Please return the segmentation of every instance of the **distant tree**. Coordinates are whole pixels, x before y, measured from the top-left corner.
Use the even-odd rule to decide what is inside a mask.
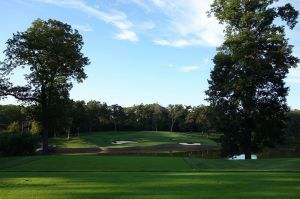
[[[8,127],[8,125],[14,122],[18,122],[20,125],[20,134],[22,131],[22,125],[26,119],[26,115],[24,111],[24,107],[19,105],[0,105],[0,128],[4,129]]]
[[[169,116],[171,121],[170,127],[170,131],[172,132],[174,128],[174,126],[178,119],[184,115],[186,110],[184,106],[180,104],[175,104],[177,105],[169,105],[167,108],[169,112]]]
[[[125,116],[124,111],[122,107],[116,104],[114,104],[109,107],[111,119],[114,125],[114,129],[115,131],[119,130],[119,127],[123,120]]]
[[[285,114],[288,110],[286,102],[286,97],[288,93],[288,87],[285,86],[284,80],[290,68],[296,67],[299,59],[292,55],[292,46],[288,44],[288,40],[285,36],[285,27],[274,22],[279,18],[286,22],[289,28],[293,29],[297,22],[298,12],[289,4],[278,7],[272,4],[277,0],[268,0],[264,1],[260,0],[214,0],[211,6],[211,13],[222,23],[226,24],[225,35],[225,40],[222,46],[217,49],[217,53],[213,59],[215,66],[211,73],[211,80],[209,80],[209,88],[207,92],[209,102],[218,114],[219,125],[219,130],[224,133],[223,146],[226,154],[239,153],[237,152],[244,151],[246,159],[250,159],[252,151],[263,146],[271,146],[280,140],[283,131],[285,118]]]
[[[78,136],[80,132],[87,131],[88,129],[88,124],[89,120],[88,119],[88,115],[86,105],[87,104],[83,101],[76,101],[72,103],[72,118],[73,116],[72,125],[72,131],[78,134]]]
[[[88,128],[89,132],[91,132],[95,130],[99,125],[99,119],[101,106],[101,102],[93,100],[91,101],[89,101],[86,106],[88,118]]]
[[[33,22],[31,27],[24,32],[17,32],[12,38],[7,41],[7,47],[4,52],[6,57],[0,68],[1,73],[0,80],[0,96],[12,96],[21,101],[28,103],[35,103],[40,105],[41,115],[41,123],[43,130],[43,154],[48,153],[48,135],[50,127],[48,118],[52,111],[55,99],[60,92],[56,92],[59,88],[63,88],[68,91],[72,88],[72,81],[74,78],[78,82],[82,82],[87,77],[84,71],[84,67],[89,64],[89,59],[80,52],[83,46],[82,37],[77,30],[73,30],[70,25],[51,19],[45,21],[38,19]],[[27,68],[29,73],[24,76],[27,83],[25,86],[15,86],[9,82],[8,78],[15,68]]]
[[[161,130],[164,128],[164,124],[167,123],[168,119],[168,114],[167,109],[158,104],[152,104],[152,112],[153,110],[152,119],[152,130],[158,131],[158,129]]]
[[[207,132],[210,130],[211,126],[209,116],[209,107],[201,105],[201,106],[192,107],[192,108],[187,115],[185,121],[188,127],[188,130],[193,131],[203,132]]]
[[[296,145],[300,146],[300,110],[296,110],[292,110],[291,111],[287,113],[287,123],[285,131],[285,143],[291,145]]]

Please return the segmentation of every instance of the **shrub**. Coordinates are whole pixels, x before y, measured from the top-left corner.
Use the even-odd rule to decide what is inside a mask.
[[[37,147],[40,139],[39,136],[34,135],[27,133],[22,134],[18,133],[14,134],[8,133],[4,133],[0,134],[0,155],[5,156],[24,155],[30,155],[34,154]]]
[[[21,127],[19,123],[20,122],[15,121],[11,123],[10,123],[7,128],[8,132],[15,133],[20,132],[21,131]]]
[[[31,124],[31,127],[30,132],[33,134],[40,134],[41,132],[41,126],[37,121],[33,121]]]

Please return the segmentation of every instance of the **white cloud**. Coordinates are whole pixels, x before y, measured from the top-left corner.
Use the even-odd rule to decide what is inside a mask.
[[[128,40],[132,42],[138,42],[138,38],[136,34],[132,31],[128,31],[130,30],[126,31],[123,31],[120,33],[116,35],[116,38],[120,40]]]
[[[179,72],[183,72],[186,73],[194,71],[199,70],[199,68],[201,67],[192,65],[190,66],[182,66],[177,68]]]
[[[207,1],[193,0],[151,0],[154,6],[161,10],[162,13],[166,16],[167,20],[164,21],[167,23],[164,28],[168,31],[167,36],[162,37],[164,38],[156,39],[154,42],[159,45],[177,47],[182,47],[199,45],[204,46],[216,46],[220,45],[223,39],[223,28],[214,17],[208,17],[207,12],[210,8],[211,0]]]
[[[132,23],[127,19],[127,15],[121,12],[108,13],[106,12],[100,11],[97,7],[88,5],[84,0],[63,0],[65,1],[59,0],[37,0],[37,1],[54,5],[78,10],[87,14],[93,16],[106,23],[110,24],[119,29],[120,32],[118,33],[116,38],[136,42],[138,41],[138,37],[134,31],[132,29]]]
[[[190,46],[196,45],[200,45],[203,44],[203,41],[199,40],[193,40],[195,39],[189,40],[181,39],[177,40],[173,40],[171,41],[163,39],[158,39],[160,40],[154,40],[154,44],[155,43],[162,46],[178,47],[178,48]]]
[[[89,32],[93,30],[91,26],[88,24],[86,25],[72,25],[72,27],[80,31],[87,32]]]

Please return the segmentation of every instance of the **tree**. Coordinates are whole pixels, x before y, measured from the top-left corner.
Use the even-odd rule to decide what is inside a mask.
[[[43,139],[43,151],[45,155],[48,151],[48,134],[50,126],[48,118],[55,103],[53,103],[61,93],[56,91],[62,89],[68,91],[72,88],[72,79],[77,80],[77,82],[81,82],[87,77],[84,71],[84,67],[89,64],[89,59],[80,52],[83,46],[82,37],[77,30],[73,30],[70,25],[51,19],[44,21],[37,18],[25,32],[18,32],[10,39],[6,42],[7,46],[5,52],[5,59],[1,66],[0,70],[2,73],[0,83],[1,88],[0,92],[0,96],[6,96],[10,95],[23,102],[38,104],[41,108],[41,120]],[[27,68],[29,72],[24,76],[27,83],[25,86],[15,86],[9,81],[9,77],[16,68]]]
[[[294,109],[296,110],[291,110],[287,115],[288,119],[287,120],[287,126],[285,130],[286,135],[285,136],[285,143],[289,145],[298,145],[299,148],[300,144],[300,110]]]
[[[177,105],[170,105],[166,108],[169,110],[169,115],[171,120],[170,131],[172,132],[174,128],[174,126],[177,120],[184,115],[185,111],[185,107],[184,106],[180,104],[175,104]]]
[[[125,115],[124,111],[122,107],[116,104],[114,104],[109,107],[111,119],[114,125],[114,130],[117,131],[118,129],[118,128],[123,120],[125,116]]]
[[[87,131],[88,127],[88,117],[86,105],[84,101],[76,101],[72,103],[72,113],[73,119],[72,128],[73,132],[77,133],[78,136],[81,131]]]
[[[188,114],[187,114],[185,122],[188,125],[188,129],[191,131],[202,132],[206,131],[207,132],[210,128],[211,125],[209,119],[209,107],[202,105],[200,106],[192,107],[192,108]]]
[[[274,22],[279,18],[286,22],[289,28],[293,29],[297,22],[298,12],[289,4],[279,7],[274,7],[273,4],[277,0],[214,0],[210,12],[222,23],[226,25],[225,34],[225,40],[221,47],[217,48],[217,53],[213,59],[215,66],[211,73],[211,80],[209,80],[209,88],[207,92],[209,102],[218,114],[219,128],[224,133],[223,146],[227,154],[243,151],[247,160],[251,158],[251,152],[262,146],[274,145],[280,138],[282,134],[284,126],[285,114],[288,109],[286,102],[286,97],[288,93],[288,89],[285,85],[284,81],[289,69],[297,66],[299,59],[292,55],[292,46],[288,44],[288,40],[285,36],[285,27]]]

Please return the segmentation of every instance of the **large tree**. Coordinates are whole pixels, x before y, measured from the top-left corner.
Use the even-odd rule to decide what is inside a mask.
[[[285,35],[285,26],[274,20],[280,19],[286,23],[288,28],[293,29],[297,22],[298,13],[289,3],[283,6],[277,7],[273,5],[277,0],[214,0],[211,6],[211,12],[218,20],[226,26],[225,33],[225,40],[221,47],[217,48],[217,53],[213,59],[215,66],[211,73],[211,80],[209,80],[208,100],[217,113],[219,128],[224,134],[223,145],[226,154],[244,152],[247,160],[251,158],[251,152],[256,149],[262,146],[275,144],[280,138],[284,127],[285,113],[288,109],[286,102],[286,97],[288,93],[288,87],[285,85],[284,80],[290,68],[296,67],[299,59],[292,55],[292,46],[288,44],[288,40]]]
[[[57,102],[61,94],[60,90],[69,91],[72,87],[72,80],[77,80],[77,82],[81,82],[87,77],[84,71],[84,67],[89,64],[89,59],[82,54],[81,50],[84,43],[80,34],[69,25],[52,19],[45,21],[37,18],[25,32],[18,32],[10,39],[6,42],[7,46],[6,50],[4,51],[5,59],[0,68],[1,73],[0,87],[1,85],[0,96],[12,96],[21,101],[28,103],[37,103],[41,108],[41,122],[43,129],[43,152],[48,153],[48,135],[53,107]],[[25,76],[27,84],[23,86],[15,86],[9,81],[9,77],[16,68],[26,68],[25,72],[29,72]],[[67,95],[63,95],[62,98]]]

